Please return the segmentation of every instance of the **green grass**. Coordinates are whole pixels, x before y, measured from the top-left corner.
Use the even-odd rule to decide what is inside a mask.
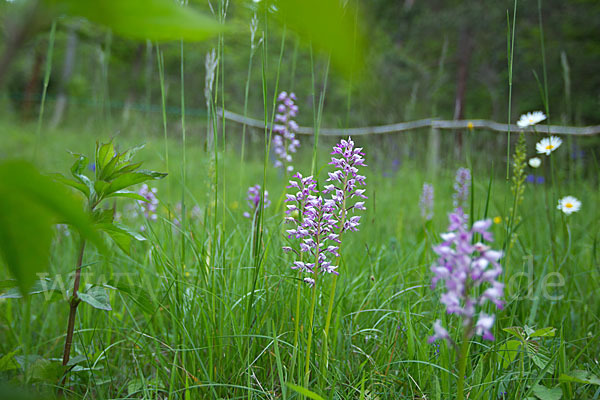
[[[113,311],[105,312],[84,305],[78,309],[72,359],[78,360],[65,393],[76,398],[210,398],[289,399],[302,397],[286,383],[302,386],[311,288],[301,286],[300,341],[294,348],[295,304],[298,276],[290,267],[292,259],[279,250],[285,243],[282,198],[287,181],[271,167],[266,169],[266,187],[273,205],[265,210],[261,238],[257,246],[258,264],[253,257],[252,222],[243,217],[246,187],[263,182],[264,144],[245,142],[245,160],[241,166],[238,147],[229,141],[226,152],[219,151],[220,177],[216,208],[211,161],[191,122],[187,124],[185,196],[188,213],[197,205],[201,213],[187,217],[184,233],[173,222],[176,204],[181,198],[182,144],[169,133],[169,177],[155,184],[161,203],[158,222],[125,218],[131,227],[146,226],[147,241],[139,243],[129,258],[115,247],[109,258],[89,248],[84,257],[85,271],[83,284],[108,284],[121,289],[109,291]],[[461,334],[458,320],[447,316],[439,301],[440,290],[430,291],[430,266],[435,257],[431,249],[447,226],[447,212],[451,212],[454,172],[459,163],[446,162],[437,175],[424,170],[425,150],[404,159],[396,173],[385,169],[386,152],[379,139],[354,138],[366,151],[367,201],[360,231],[345,238],[333,311],[326,369],[322,364],[323,332],[329,297],[330,276],[325,276],[318,285],[310,389],[324,398],[339,399],[449,399],[455,396],[457,371],[452,348],[426,343],[434,321],[440,317],[455,338]],[[472,339],[466,375],[468,399],[524,399],[540,393],[537,384],[560,388],[565,399],[598,399],[599,386],[559,382],[559,375],[582,369],[599,376],[600,271],[598,267],[599,211],[598,171],[591,160],[586,171],[563,169],[567,145],[556,152],[557,186],[527,184],[524,200],[518,211],[523,217],[501,279],[508,284],[505,309],[496,313],[495,342]],[[56,392],[59,381],[52,366],[60,362],[69,308],[62,296],[37,295],[27,299],[0,299],[0,355],[14,352],[24,367],[0,372],[2,378],[18,384],[32,385],[41,392]],[[497,154],[490,156],[487,151],[471,152],[474,175],[473,218],[483,218],[490,186],[489,216],[503,219],[493,227],[495,249],[504,247],[512,197],[502,164],[491,170],[490,157],[501,157],[505,147],[497,146]],[[98,137],[93,130],[71,128],[41,133],[36,162],[44,171],[66,173],[71,160],[65,149],[90,154]],[[35,127],[4,120],[0,142],[3,157],[30,157],[36,140]],[[164,138],[128,129],[116,136],[115,141],[122,148],[145,141],[146,147],[140,154],[147,168],[164,171]],[[53,250],[49,275],[69,288],[68,277],[76,265],[76,237],[58,234]],[[528,352],[520,352],[512,362],[504,362],[503,344],[513,338],[504,327],[556,328],[556,336],[532,339]],[[435,217],[425,225],[420,216],[418,200],[424,180],[435,186]],[[556,208],[557,199],[571,193],[584,203],[581,211],[565,218]],[[321,183],[326,177],[331,141],[320,138],[316,168]],[[294,166],[306,175],[311,169],[310,141],[303,137],[303,150]],[[522,272],[531,272],[533,298],[526,298],[529,283]],[[122,212],[134,201],[119,200],[115,206]],[[554,220],[554,243],[549,232],[548,215]],[[559,278],[548,273],[561,273],[565,285],[552,286]],[[535,170],[548,178],[550,171]],[[555,245],[556,263],[550,248]]]

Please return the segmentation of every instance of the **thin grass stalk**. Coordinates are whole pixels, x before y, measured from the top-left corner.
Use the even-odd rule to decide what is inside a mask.
[[[246,119],[248,112],[248,102],[250,85],[253,62],[255,51],[255,45],[254,40],[256,33],[258,23],[256,13],[251,22],[251,33],[250,54],[248,62],[246,82],[245,81],[244,98],[243,115]],[[246,123],[243,123],[242,128],[242,136],[241,153],[240,160],[241,158],[240,169],[240,191],[243,186],[242,184],[243,174],[244,169],[243,166],[245,154],[245,145],[247,125]]]
[[[510,27],[510,17],[507,9],[507,41],[508,63],[508,84],[509,88],[508,95],[507,136],[507,146],[506,161],[507,165],[506,174],[506,180],[508,181],[510,177],[510,138],[511,130],[512,94],[514,50],[514,44],[516,23],[517,7],[517,0],[515,0],[514,3],[512,27],[512,34]]]
[[[180,66],[181,94],[180,92],[181,100],[181,114],[182,136],[182,181],[181,204],[181,214],[180,218],[182,235],[181,236],[181,265],[182,269],[179,272],[182,277],[184,274],[183,268],[185,268],[186,260],[186,213],[185,196],[187,180],[186,179],[186,137],[185,114],[185,79],[184,56],[184,44],[182,39],[180,42]],[[178,295],[179,293],[178,287],[176,288]]]
[[[46,53],[45,73],[44,77],[42,94],[39,112],[37,125],[36,132],[36,139],[34,147],[33,157],[34,161],[37,157],[37,155],[40,139],[41,141],[41,133],[47,90],[51,73],[52,66],[52,62],[55,38],[56,27],[56,23],[55,19],[52,23],[51,29],[49,34],[47,54]]]
[[[164,56],[160,49],[159,45],[157,43],[156,47],[157,61],[159,75],[159,79],[161,94],[161,106],[163,127],[164,143],[164,149],[165,171],[167,173],[169,173],[169,162],[168,139],[167,123],[166,106],[165,79],[164,78]],[[169,199],[170,197],[170,190],[169,188]]]

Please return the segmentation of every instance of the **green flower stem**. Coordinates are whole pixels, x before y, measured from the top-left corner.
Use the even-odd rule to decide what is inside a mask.
[[[305,363],[305,367],[304,386],[308,388],[310,377],[310,359],[312,343],[314,320],[316,297],[317,286],[318,280],[318,267],[320,250],[320,241],[317,235],[316,246],[315,266],[314,269],[315,281],[312,290],[309,323],[307,346],[306,356]]]
[[[469,346],[469,344],[473,324],[472,320],[470,323],[464,330],[461,346],[458,355],[458,371],[457,394],[456,400],[464,400],[464,385]]]

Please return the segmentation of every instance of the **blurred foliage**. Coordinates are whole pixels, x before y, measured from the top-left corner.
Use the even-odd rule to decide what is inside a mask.
[[[349,0],[342,9],[334,2],[303,8],[295,1],[275,2],[234,1],[225,9],[220,1],[206,2],[193,0],[186,7],[215,20],[224,18],[226,26],[235,27],[224,38],[223,64],[227,70],[224,87],[226,108],[242,111],[250,48],[250,22],[255,14],[259,21],[255,42],[266,32],[267,53],[265,71],[270,91],[274,89],[284,21],[287,26],[278,88],[296,92],[301,110],[312,110],[312,93],[321,89],[327,59],[322,52],[315,54],[315,89],[313,85],[309,48],[310,38],[320,36],[322,41],[312,45],[321,50],[334,49],[332,65],[346,74],[330,74],[322,124],[326,126],[360,126],[427,117],[453,118],[457,73],[461,60],[459,50],[461,38],[468,37],[472,51],[468,60],[464,118],[488,118],[504,122],[507,115],[507,14],[512,18],[513,0],[503,0],[494,4],[458,1],[376,0],[365,2]],[[600,76],[595,70],[600,60],[600,2],[590,0],[543,0],[542,5],[550,104],[550,122],[583,125],[600,123]],[[67,83],[74,103],[106,105],[118,110],[131,101],[138,109],[147,110],[161,103],[154,46],[115,36],[107,37],[105,30],[78,18],[60,18],[53,64],[57,72],[63,67],[68,28],[76,23],[79,43],[72,81]],[[513,121],[521,113],[543,107],[534,72],[543,77],[537,1],[518,2],[516,28],[513,95]],[[186,90],[186,106],[194,110],[204,109],[204,56],[217,42],[216,38],[205,42],[185,44],[185,85],[194,90]],[[11,70],[12,98],[17,105],[32,74],[36,54],[45,52],[47,35],[43,31],[26,44]],[[180,47],[177,42],[160,45],[164,56],[168,105],[179,105],[180,69]],[[252,69],[248,111],[250,115],[262,116],[261,67]],[[53,73],[48,91],[51,99],[61,75]],[[312,111],[300,112],[301,124],[312,124]],[[12,3],[0,0],[0,15],[5,15]],[[338,19],[327,19],[324,6]],[[357,57],[363,66],[361,75],[354,61]],[[254,58],[253,63],[259,67],[263,56]],[[366,43],[361,53],[360,42]]]

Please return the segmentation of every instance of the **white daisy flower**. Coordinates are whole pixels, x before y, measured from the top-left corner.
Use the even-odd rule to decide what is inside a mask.
[[[581,207],[581,202],[576,198],[572,196],[566,196],[559,200],[557,208],[567,215],[571,214],[571,213],[579,211]]]
[[[546,115],[542,112],[540,111],[536,111],[534,112],[530,112],[526,114],[521,115],[521,116],[517,124],[520,128],[526,128],[526,127],[535,125],[540,122],[546,119]]]
[[[537,157],[532,157],[534,158],[530,158],[528,162],[531,167],[534,168],[538,168],[541,164],[541,159]]]
[[[544,138],[536,144],[536,149],[538,153],[543,154],[550,155],[550,153],[557,149],[562,143],[562,139],[556,136],[552,136],[548,138]]]

